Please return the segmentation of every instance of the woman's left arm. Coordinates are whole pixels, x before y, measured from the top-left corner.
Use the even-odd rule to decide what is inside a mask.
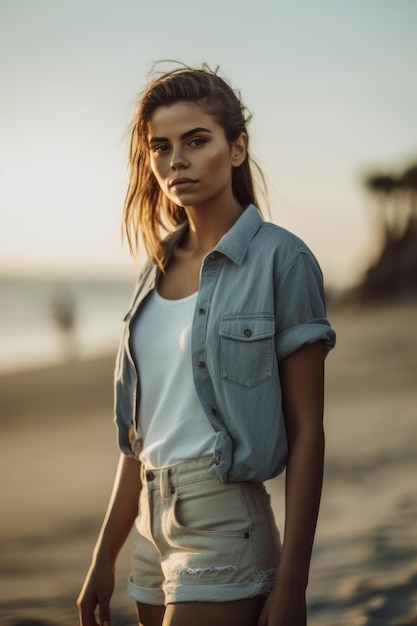
[[[306,626],[306,608],[305,595],[308,582],[309,569],[320,501],[323,476],[324,446],[323,415],[324,393],[324,363],[325,353],[322,341],[311,344],[307,344],[283,360],[280,366],[280,375],[283,398],[283,407],[289,448],[286,475],[284,541],[275,586],[266,603],[259,622],[259,626]]]

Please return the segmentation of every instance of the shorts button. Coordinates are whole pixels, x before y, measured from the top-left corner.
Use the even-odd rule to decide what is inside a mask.
[[[175,487],[171,487],[170,489],[170,493],[173,494],[175,493]]]
[[[147,473],[146,471],[146,477],[147,481],[153,481],[155,477],[153,472],[152,471],[148,471]]]

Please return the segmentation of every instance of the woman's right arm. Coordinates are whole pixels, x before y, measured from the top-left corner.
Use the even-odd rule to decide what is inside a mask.
[[[140,462],[135,458],[121,454],[117,470],[114,486],[104,521],[94,550],[92,561],[77,602],[81,626],[110,626],[110,601],[114,587],[115,564],[117,556],[125,541],[132,527],[138,512],[138,501],[141,487],[140,474]],[[95,618],[94,613],[97,607],[99,611],[99,623]]]

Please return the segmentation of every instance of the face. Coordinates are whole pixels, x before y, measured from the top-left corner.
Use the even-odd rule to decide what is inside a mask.
[[[193,104],[180,102],[170,106],[162,106],[156,109],[151,118],[148,138],[151,168],[163,193],[178,206],[189,207],[214,203],[233,202],[232,183],[232,168],[241,165],[246,155],[246,137],[244,133],[231,145],[227,142],[223,128],[217,124],[212,116],[205,112],[203,108]]]

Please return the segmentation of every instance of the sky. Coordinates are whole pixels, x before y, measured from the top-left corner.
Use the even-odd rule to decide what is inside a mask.
[[[417,38],[417,2],[410,0],[259,0],[212,0],[205,2],[186,0],[147,2],[139,0],[0,0],[0,275],[41,276],[133,277],[137,270],[120,236],[120,221],[127,181],[127,130],[134,113],[135,103],[156,61],[171,59],[198,66],[205,62],[214,67],[240,92],[254,116],[249,128],[252,152],[268,179],[272,221],[300,235],[312,249],[321,264],[327,284],[338,289],[355,283],[378,250],[371,217],[374,204],[362,185],[363,176],[370,171],[396,171],[417,160]]]

